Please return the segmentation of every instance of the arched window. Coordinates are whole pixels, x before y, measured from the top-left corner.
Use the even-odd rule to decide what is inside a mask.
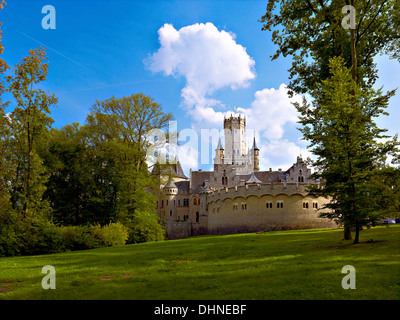
[[[172,210],[170,210],[170,216],[172,216]]]
[[[195,205],[197,205],[197,198],[194,198],[193,203]]]
[[[303,176],[299,176],[298,178],[298,182],[304,182],[304,177]]]
[[[196,222],[199,222],[199,213],[197,210],[196,215]]]

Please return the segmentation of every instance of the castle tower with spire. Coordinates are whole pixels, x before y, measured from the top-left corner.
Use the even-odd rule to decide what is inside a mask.
[[[251,152],[253,164],[253,169],[254,171],[258,171],[260,170],[259,163],[259,148],[257,146],[255,137],[254,136],[253,143],[253,144]]]

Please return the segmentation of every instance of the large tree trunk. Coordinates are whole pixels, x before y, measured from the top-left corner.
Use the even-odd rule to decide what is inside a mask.
[[[344,240],[351,240],[352,238],[351,234],[351,230],[350,227],[346,226],[344,226]]]

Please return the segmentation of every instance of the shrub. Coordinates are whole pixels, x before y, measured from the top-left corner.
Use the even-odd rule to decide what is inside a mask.
[[[98,224],[91,227],[91,233],[93,237],[97,240],[99,246],[105,246],[124,245],[128,238],[128,228],[121,224],[122,223],[116,222],[118,223],[111,223],[108,225],[102,227]]]
[[[165,239],[165,232],[164,228],[158,221],[158,217],[153,213],[144,211],[140,211],[136,210],[134,217],[130,222],[126,224],[129,229],[129,235],[127,243],[138,243],[152,241],[160,241]]]
[[[13,211],[0,213],[0,256],[30,255],[56,253],[57,252],[80,250],[97,248],[101,247],[125,244],[128,237],[128,229],[120,223],[111,223],[103,227],[99,225],[89,226],[66,226],[58,227],[46,220],[42,219],[26,218],[14,212]]]

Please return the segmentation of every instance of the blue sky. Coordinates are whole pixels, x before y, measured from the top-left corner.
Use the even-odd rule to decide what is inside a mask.
[[[270,61],[269,57],[276,49],[272,42],[270,33],[261,30],[262,25],[258,21],[265,11],[266,1],[257,0],[171,1],[162,0],[114,1],[13,0],[0,12],[5,50],[3,57],[10,66],[17,64],[20,59],[28,54],[30,48],[46,47],[49,60],[49,73],[43,88],[50,90],[59,98],[58,107],[52,110],[55,128],[74,122],[84,123],[87,114],[96,100],[125,96],[140,92],[150,96],[163,107],[164,111],[173,113],[179,130],[192,128],[198,131],[203,128],[222,128],[223,115],[234,111],[246,114],[248,121],[248,138],[253,139],[253,128],[261,153],[261,170],[286,168],[293,163],[300,152],[305,156],[309,155],[297,129],[295,110],[287,97],[283,84],[288,84],[288,69],[291,63],[289,58]],[[385,57],[377,57],[380,74],[378,84],[388,90],[399,86],[400,64]],[[388,128],[391,135],[399,132],[400,106],[399,94],[390,101],[390,116],[379,120],[380,126]],[[201,164],[198,155],[188,148],[182,147],[180,158],[186,172],[190,169],[210,169],[212,162]],[[42,29],[42,20],[45,15],[41,13],[43,5],[52,5],[56,10],[56,29]]]

